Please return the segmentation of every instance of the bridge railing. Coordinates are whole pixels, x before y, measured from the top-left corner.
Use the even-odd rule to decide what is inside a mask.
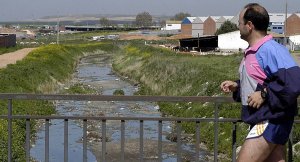
[[[181,136],[182,131],[181,122],[195,122],[195,159],[192,161],[200,161],[199,157],[200,147],[200,123],[207,122],[214,122],[214,152],[213,161],[218,161],[218,147],[219,123],[223,122],[232,123],[232,161],[236,161],[236,145],[237,123],[242,121],[240,119],[228,118],[219,118],[218,111],[220,103],[233,103],[234,101],[229,97],[219,97],[189,96],[185,97],[169,96],[114,96],[92,95],[53,95],[31,94],[0,94],[0,99],[4,100],[8,100],[8,115],[0,115],[0,119],[6,119],[8,122],[8,147],[7,145],[8,162],[12,161],[12,121],[18,119],[22,119],[26,120],[26,138],[25,143],[26,161],[30,162],[30,133],[32,128],[30,128],[30,121],[32,120],[45,119],[45,148],[44,152],[45,158],[45,162],[49,162],[49,134],[50,120],[57,119],[64,121],[64,161],[67,162],[69,159],[68,150],[69,152],[68,140],[69,128],[68,130],[69,120],[81,120],[83,123],[82,133],[83,157],[82,161],[87,162],[87,121],[94,120],[101,121],[102,140],[101,141],[101,161],[106,162],[106,139],[106,131],[107,121],[121,121],[120,132],[120,154],[119,161],[125,161],[125,123],[128,121],[139,121],[140,130],[139,131],[139,161],[144,161],[144,121],[153,121],[157,122],[158,129],[157,140],[157,161],[163,161],[162,142],[162,134],[163,122],[168,121],[176,122],[177,151],[176,155],[177,157],[177,161],[182,161],[182,146]],[[214,113],[214,118],[193,118],[161,117],[109,117],[101,116],[97,117],[93,116],[60,116],[56,115],[46,116],[20,115],[13,115],[12,112],[13,107],[12,100],[62,100],[85,101],[141,101],[156,102],[160,101],[167,102],[197,102],[201,103],[210,102],[215,104]],[[292,147],[292,141],[290,136],[288,158],[290,162],[293,156]],[[300,121],[295,121],[295,123],[299,123]]]

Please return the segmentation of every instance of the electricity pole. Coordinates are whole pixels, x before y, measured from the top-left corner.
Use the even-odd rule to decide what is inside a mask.
[[[288,35],[286,35],[287,29],[287,0],[285,0],[285,17],[284,30],[284,43],[285,47],[287,44],[287,40],[286,36]]]
[[[59,29],[60,31],[59,26],[59,20],[58,18],[57,25],[57,44],[59,44],[59,31],[60,33]]]

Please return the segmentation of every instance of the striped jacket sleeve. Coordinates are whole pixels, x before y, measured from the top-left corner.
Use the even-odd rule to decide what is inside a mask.
[[[294,108],[297,103],[297,98],[300,93],[300,69],[296,62],[286,48],[279,46],[275,47],[273,48],[269,48],[261,52],[256,56],[260,65],[264,70],[268,77],[267,78],[264,83],[264,85],[267,90],[267,103],[269,104],[270,110],[274,112],[277,111],[286,111],[290,108]]]

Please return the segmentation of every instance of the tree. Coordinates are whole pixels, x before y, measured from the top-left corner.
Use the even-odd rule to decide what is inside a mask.
[[[148,27],[152,25],[152,16],[147,12],[143,12],[138,14],[137,13],[136,20],[136,25],[139,27]]]
[[[184,18],[189,17],[192,15],[188,13],[179,12],[181,13],[174,14],[176,15],[172,18],[176,21],[182,21]]]
[[[221,26],[216,32],[215,35],[219,35],[221,34],[230,32],[238,30],[238,29],[237,25],[227,20],[227,21],[224,22]]]
[[[158,23],[158,25],[162,27],[166,26],[166,20],[159,20]]]
[[[107,27],[111,25],[110,21],[108,21],[110,20],[104,17],[103,16],[100,20],[100,23],[102,27]]]

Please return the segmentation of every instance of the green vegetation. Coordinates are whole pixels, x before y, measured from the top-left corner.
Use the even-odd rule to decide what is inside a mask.
[[[237,54],[229,56],[213,56],[215,55],[202,56],[182,55],[163,48],[156,48],[144,45],[144,41],[137,40],[133,41],[117,41],[120,49],[115,46],[116,42],[105,41],[100,43],[90,43],[82,44],[85,40],[80,41],[75,40],[71,41],[65,41],[70,45],[53,45],[43,46],[33,51],[24,59],[4,69],[0,69],[0,93],[50,93],[54,91],[58,82],[63,82],[70,77],[79,58],[83,56],[98,50],[106,51],[112,53],[116,53],[113,64],[113,68],[121,75],[128,76],[136,83],[140,83],[141,87],[137,95],[159,95],[182,96],[226,96],[219,90],[219,84],[226,79],[234,80],[238,78],[237,68],[242,57],[241,54]],[[214,117],[214,103],[174,103],[160,102],[159,105],[163,114],[180,117],[209,118]],[[52,103],[47,101],[13,101],[13,114],[27,115],[49,115],[55,113]],[[13,161],[24,161],[25,155],[24,149],[25,133],[25,120],[13,120]],[[231,154],[231,137],[232,123],[219,123],[219,153]],[[7,157],[7,123],[6,119],[0,119],[0,161],[6,161]],[[225,118],[240,118],[240,104],[219,104],[219,116]],[[207,145],[209,149],[213,148],[214,139],[213,131],[214,123],[201,123],[201,141]],[[65,91],[65,93],[72,94],[85,94],[96,93],[93,89],[81,84],[75,84]],[[239,122],[237,132],[237,145],[241,145],[247,132],[248,126]],[[182,124],[186,132],[190,133],[194,133],[195,129],[194,123],[187,123],[183,122]],[[295,127],[293,137],[295,143],[299,141],[300,137],[299,127]],[[3,108],[0,113],[6,116],[7,112],[7,101],[1,100],[0,104]],[[85,38],[96,34],[95,31],[77,36]],[[115,94],[122,94],[122,90],[116,90]],[[31,128],[35,127],[35,121],[31,121]],[[31,136],[36,130],[32,129]],[[153,41],[154,44],[159,42]]]
[[[138,13],[136,17],[136,21],[135,22],[138,27],[148,27],[152,25],[152,15],[149,14],[149,12],[140,12],[142,13]]]
[[[114,91],[113,94],[114,95],[124,95],[125,94],[123,90],[122,89],[118,89]]]
[[[238,30],[238,29],[237,25],[227,20],[227,21],[224,22],[219,29],[218,28],[215,34],[215,35],[219,35],[225,33],[236,31]]]
[[[97,94],[98,92],[94,89],[88,86],[89,85],[84,85],[81,83],[77,83],[73,85],[68,89],[65,89],[63,93],[70,94]]]
[[[192,96],[223,96],[219,88],[220,83],[225,79],[237,80],[237,69],[242,57],[240,54],[229,56],[205,56],[197,57],[190,55],[185,55],[177,54],[169,50],[165,49],[156,48],[135,43],[135,44],[126,46],[121,54],[116,57],[112,67],[122,75],[128,76],[136,82],[142,83],[141,89],[137,94],[150,95]],[[166,114],[179,117],[186,117],[209,118],[214,117],[214,104],[210,103],[164,103],[159,103],[161,111]],[[219,146],[220,152],[225,153],[231,152],[231,137],[232,123],[220,123]],[[226,118],[240,118],[240,104],[221,104],[219,110],[219,116]],[[214,128],[212,123],[201,123],[201,136],[202,142],[206,143],[209,148],[213,149],[213,132]],[[247,126],[244,124],[239,124],[238,135],[238,141],[240,145],[247,131]],[[186,132],[194,133],[195,127],[194,123],[183,123]]]
[[[149,46],[145,46],[141,43],[135,42],[124,47],[123,51],[116,57],[113,66],[116,71],[122,75],[131,77],[135,83],[141,83],[141,88],[137,95],[160,95],[183,96],[224,96],[219,87],[220,83],[225,79],[234,80],[238,78],[238,67],[242,58],[242,54],[237,54],[229,56],[219,56],[215,55],[201,56],[197,56],[178,54],[166,49],[156,48]],[[171,103],[159,102],[160,110],[165,114],[180,117],[209,118],[214,118],[214,103]],[[219,123],[218,148],[219,152],[231,156],[232,127],[232,123]],[[219,104],[219,117],[228,118],[240,118],[240,103],[228,104]],[[213,150],[214,136],[214,123],[201,123],[201,141],[206,144],[209,149]],[[239,122],[237,130],[237,146],[241,145],[248,131],[248,125]],[[190,133],[194,133],[196,126],[192,123],[185,123],[184,121],[183,126],[186,132]],[[294,141],[299,141],[299,130],[295,130]]]
[[[15,46],[17,47],[10,47],[8,48],[4,47],[0,47],[0,55],[6,53],[13,52],[18,50],[22,48],[19,46]]]
[[[191,14],[189,13],[180,12],[176,14],[175,15],[172,19],[171,17],[171,20],[179,21],[183,21],[182,20],[187,17],[191,17]]]
[[[19,61],[15,64],[8,65],[6,69],[0,69],[0,93],[50,93],[55,90],[57,82],[63,82],[70,77],[74,70],[77,60],[85,54],[91,52],[98,50],[109,51],[113,51],[115,47],[108,43],[96,43],[92,44],[68,45],[64,46],[56,45],[43,46],[33,51],[25,58],[21,61]],[[13,115],[49,115],[55,113],[52,103],[47,101],[27,101],[13,100]],[[13,141],[13,157],[12,161],[25,161],[25,152],[24,148],[25,134],[25,120],[13,120],[13,135],[12,133]],[[7,161],[7,119],[0,119],[0,161]],[[7,100],[1,100],[0,104],[3,109],[0,110],[1,115],[7,115]],[[34,135],[36,122],[32,120],[31,123],[31,135]]]

